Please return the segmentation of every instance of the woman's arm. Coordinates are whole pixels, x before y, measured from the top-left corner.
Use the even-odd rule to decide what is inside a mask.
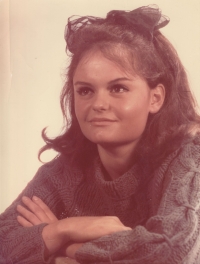
[[[128,230],[132,229],[124,226],[118,218],[113,216],[95,217],[72,217],[61,220],[58,220],[45,203],[39,198],[34,196],[33,199],[26,197],[22,197],[22,200],[26,208],[22,206],[18,206],[17,209],[20,214],[17,218],[19,223],[24,227],[30,227],[44,223],[48,224],[43,228],[42,235],[46,248],[46,258],[55,253],[65,245],[67,245],[65,249],[64,249],[66,256],[73,258],[76,250],[85,242],[93,240],[106,235],[121,231]],[[25,209],[28,208],[29,210]]]
[[[155,263],[164,264],[168,263],[179,264],[183,264],[200,263],[200,173],[200,146],[190,144],[185,146],[178,156],[174,160],[168,168],[165,177],[164,188],[157,212],[147,222],[145,226],[138,226],[132,230],[128,231],[120,232],[103,237],[85,244],[76,252],[76,259],[81,263],[125,263],[150,264]],[[155,174],[155,178],[161,175]]]
[[[27,228],[22,227],[17,220],[18,211],[17,213],[17,205],[23,205],[21,198],[25,196],[32,198],[34,194],[41,197],[45,202],[53,210],[54,214],[60,210],[62,210],[62,204],[60,201],[59,191],[57,187],[58,184],[63,186],[62,181],[62,165],[59,160],[55,160],[41,167],[31,182],[27,186],[24,190],[5,212],[0,215],[0,263],[18,263],[22,264],[41,263],[46,263],[44,256],[45,249],[45,245],[42,236],[43,227],[47,224],[43,223]],[[60,182],[56,183],[58,178]],[[58,209],[58,203],[61,206]]]
[[[83,242],[98,238],[106,234],[121,230],[125,228],[116,217],[107,217],[103,218],[97,217],[85,217],[65,219],[58,221],[55,219],[50,219],[52,220],[51,224],[47,223],[47,219],[36,219],[31,217],[33,222],[27,226],[27,222],[21,225],[22,218],[18,217],[18,222],[17,220],[18,210],[22,209],[32,198],[35,195],[41,198],[52,210],[54,214],[59,215],[66,209],[63,202],[63,193],[69,192],[73,194],[73,190],[76,189],[76,184],[79,184],[79,179],[72,183],[70,171],[63,171],[63,161],[56,160],[44,165],[38,172],[32,181],[28,185],[22,193],[4,213],[0,217],[0,263],[21,263],[19,264],[44,263],[49,262],[49,258],[46,256],[51,256],[61,248],[66,242],[73,241]],[[27,196],[27,200],[22,202],[22,197]],[[68,180],[71,180],[70,185],[70,189],[68,189]]]

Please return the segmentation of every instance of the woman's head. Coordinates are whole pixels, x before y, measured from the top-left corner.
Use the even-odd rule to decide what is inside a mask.
[[[102,147],[127,146],[132,150],[139,140],[145,129],[149,113],[153,114],[159,111],[163,103],[165,91],[163,85],[159,84],[151,90],[146,81],[135,73],[133,69],[129,71],[125,68],[109,59],[107,59],[101,51],[92,51],[87,52],[80,61],[75,71],[73,78],[75,113],[82,132],[86,138]]]
[[[95,148],[82,136],[75,112],[73,78],[80,61],[90,53],[100,51],[103,56],[128,72],[136,75],[145,80],[150,89],[154,89],[157,85],[162,84],[165,88],[165,101],[160,111],[156,113],[149,114],[144,134],[146,143],[149,142],[156,144],[164,140],[165,137],[182,125],[186,125],[190,122],[197,121],[198,117],[194,110],[194,103],[189,88],[186,74],[175,50],[166,38],[162,35],[158,29],[168,23],[167,19],[161,15],[158,9],[148,7],[144,7],[130,12],[120,11],[112,11],[108,14],[106,19],[90,17],[84,17],[69,21],[65,37],[67,44],[67,48],[71,53],[71,62],[68,71],[67,80],[62,93],[61,102],[63,113],[69,122],[66,132],[59,139],[61,144],[59,148],[65,150],[64,146],[69,145],[66,141],[68,137],[75,138],[70,143],[80,149],[80,141],[85,145]],[[68,106],[71,116],[67,118]]]

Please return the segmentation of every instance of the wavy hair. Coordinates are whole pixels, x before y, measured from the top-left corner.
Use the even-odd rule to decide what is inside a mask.
[[[137,146],[136,150],[138,161],[143,162],[148,160],[152,167],[156,168],[166,156],[180,145],[181,141],[189,134],[191,127],[200,125],[200,118],[198,114],[195,110],[195,101],[191,93],[187,77],[186,72],[175,50],[172,45],[161,33],[158,29],[154,32],[152,38],[142,30],[137,30],[137,25],[133,28],[128,22],[120,23],[116,23],[116,20],[101,19],[95,23],[94,19],[88,23],[84,23],[88,17],[84,17],[82,25],[71,36],[68,30],[65,36],[67,44],[67,50],[72,52],[70,53],[71,61],[66,76],[66,81],[62,91],[60,100],[64,121],[64,130],[62,134],[53,139],[48,138],[43,130],[42,135],[46,145],[40,150],[39,155],[44,151],[51,148],[61,154],[67,155],[71,162],[83,167],[90,162],[97,152],[97,146],[84,137],[81,131],[75,114],[74,103],[73,77],[78,64],[83,56],[88,52],[93,51],[100,50],[104,56],[126,70],[134,72],[145,79],[151,90],[160,83],[164,85],[166,94],[164,104],[158,113],[154,114],[149,114],[145,130]]]

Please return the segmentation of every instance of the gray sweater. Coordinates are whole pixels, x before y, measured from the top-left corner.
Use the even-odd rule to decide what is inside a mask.
[[[95,216],[116,215],[127,226],[133,230],[115,233],[84,244],[76,254],[76,260],[81,263],[125,263],[150,264],[154,263],[185,264],[200,264],[200,259],[200,137],[195,138],[184,143],[164,160],[161,166],[151,175],[140,173],[137,163],[126,173],[114,181],[107,181],[101,163],[98,157],[84,172],[70,165],[65,157],[61,156],[41,167],[35,176],[22,193],[0,217],[0,264],[16,263],[20,264],[47,263],[44,259],[44,243],[41,235],[44,224],[26,228],[20,226],[16,219],[17,214],[16,209],[17,204],[21,204],[22,194],[31,197],[35,195],[42,199],[59,219],[75,216]],[[142,187],[148,176],[150,180],[146,188]]]

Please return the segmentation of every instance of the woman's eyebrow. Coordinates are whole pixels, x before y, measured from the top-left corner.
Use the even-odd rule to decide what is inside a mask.
[[[76,85],[91,85],[91,84],[87,82],[78,81],[74,83],[74,87]]]
[[[110,84],[120,81],[131,81],[133,80],[125,77],[121,77],[123,78],[119,78],[109,81],[108,84]],[[74,83],[74,86],[79,85],[92,85],[90,83],[81,81],[78,81]]]
[[[123,78],[118,78],[111,81],[108,83],[110,84],[120,81],[131,81],[133,80],[125,77],[121,77]]]

